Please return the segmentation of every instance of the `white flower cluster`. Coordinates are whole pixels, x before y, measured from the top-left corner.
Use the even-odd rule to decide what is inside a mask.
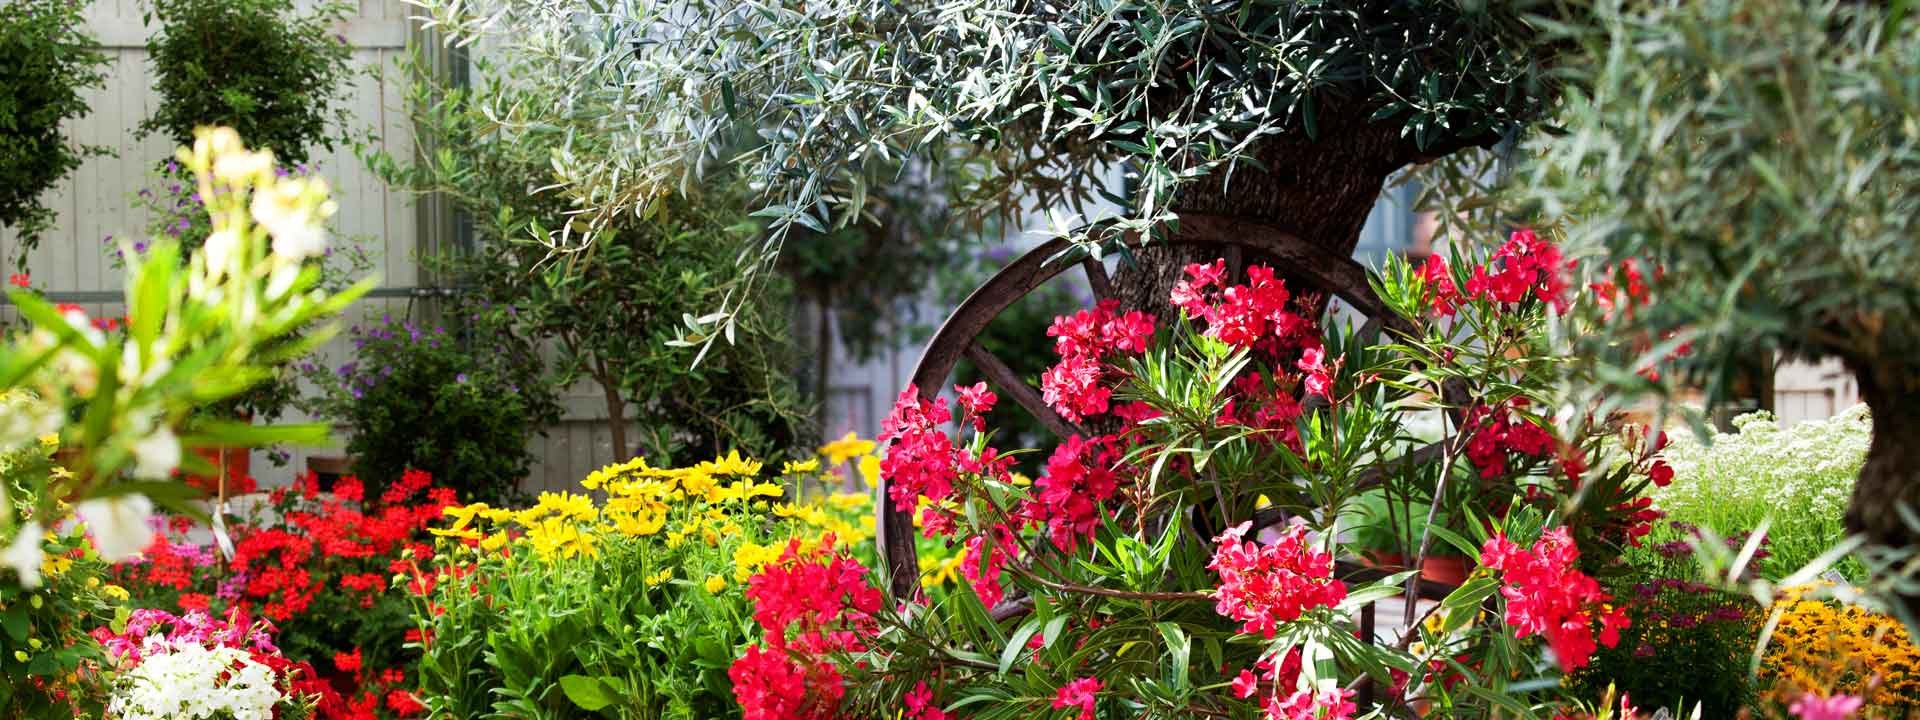
[[[1854,480],[1863,464],[1872,435],[1871,419],[1865,405],[1858,405],[1832,418],[1803,422],[1783,430],[1769,413],[1752,413],[1733,420],[1738,433],[1715,433],[1704,446],[1690,432],[1670,432],[1671,443],[1662,454],[1675,469],[1675,482],[1654,492],[1656,506],[1677,511],[1726,503],[1754,503],[1774,507],[1776,512],[1807,516],[1838,517],[1848,504]]]
[[[217,718],[237,720],[273,720],[275,707],[286,700],[271,669],[252,659],[246,651],[229,647],[207,647],[193,643],[168,644],[158,637],[148,639],[151,649],[138,666],[118,677],[107,715],[118,720],[192,720]]]

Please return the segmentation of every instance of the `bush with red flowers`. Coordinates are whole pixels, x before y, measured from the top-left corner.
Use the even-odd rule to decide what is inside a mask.
[[[356,478],[342,478],[329,493],[321,493],[312,474],[266,495],[267,503],[244,514],[229,512],[222,519],[232,545],[230,555],[222,553],[217,535],[180,517],[166,519],[141,557],[114,567],[115,578],[132,593],[135,606],[182,612],[237,613],[273,623],[274,640],[290,660],[311,664],[323,682],[318,708],[319,718],[409,718],[422,710],[409,693],[412,688],[407,633],[413,627],[407,578],[416,557],[430,557],[433,551],[428,528],[455,499],[451,489],[434,485],[431,476],[415,470],[370,499]]]
[[[1235,278],[1224,261],[1190,265],[1169,299],[1182,316],[1167,325],[1109,301],[1059,319],[1049,328],[1058,362],[1039,375],[1036,395],[1074,432],[1048,451],[1044,471],[1030,482],[1016,476],[985,417],[999,398],[978,384],[934,397],[909,386],[883,425],[885,500],[915,518],[921,532],[962,550],[967,588],[882,602],[880,574],[824,548],[794,549],[753,576],[749,594],[764,634],[730,668],[736,699],[748,719],[888,716],[1069,719],[1194,717],[1339,720],[1367,713],[1477,719],[1523,707],[1544,716],[1572,701],[1558,679],[1616,640],[1628,620],[1596,578],[1660,516],[1640,493],[1669,478],[1644,430],[1623,425],[1602,402],[1571,402],[1557,393],[1566,377],[1562,331],[1649,297],[1611,297],[1603,309],[1549,240],[1522,230],[1486,256],[1387,266],[1377,292],[1399,320],[1364,327],[1315,314],[1323,302],[1258,264]],[[1377,644],[1360,635],[1359,607],[1414,592],[1407,575],[1359,575],[1347,521],[1370,492],[1387,499],[1389,536],[1410,539],[1414,566],[1442,546],[1480,565],[1448,598]]]

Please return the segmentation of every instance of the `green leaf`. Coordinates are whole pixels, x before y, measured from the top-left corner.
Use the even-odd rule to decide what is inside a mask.
[[[1187,688],[1189,681],[1189,675],[1191,643],[1185,632],[1175,622],[1159,622],[1156,626],[1167,644],[1167,650],[1172,661],[1169,680],[1177,690]]]
[[[601,678],[578,675],[567,675],[560,678],[559,683],[566,696],[577,706],[590,712],[600,710],[613,704],[616,699]]]

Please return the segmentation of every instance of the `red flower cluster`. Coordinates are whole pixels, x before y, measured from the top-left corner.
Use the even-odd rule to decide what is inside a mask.
[[[1219,545],[1208,567],[1219,574],[1220,583],[1215,592],[1217,613],[1243,623],[1241,632],[1271,638],[1275,635],[1278,623],[1295,621],[1308,609],[1335,606],[1347,597],[1347,589],[1344,583],[1332,577],[1333,559],[1331,554],[1315,550],[1307,545],[1307,527],[1297,519],[1274,544],[1262,548],[1257,542],[1241,539],[1250,526],[1246,522],[1225,532],[1218,539]]]
[[[949,720],[949,716],[941,709],[932,692],[924,680],[916,683],[915,687],[905,696],[906,711],[905,715],[908,720]]]
[[[1261,707],[1269,720],[1345,720],[1357,711],[1357,706],[1348,700],[1355,693],[1337,688],[1317,692],[1313,689],[1298,687],[1302,663],[1302,651],[1296,646],[1288,652],[1280,663],[1275,663],[1270,655],[1261,658],[1256,665],[1257,672],[1243,669],[1230,685],[1236,697],[1246,699],[1264,691],[1266,695]],[[1279,693],[1291,690],[1284,697]]]
[[[1515,409],[1528,406],[1528,400],[1523,397],[1517,397],[1493,406],[1477,404],[1470,408],[1464,425],[1473,433],[1467,440],[1466,455],[1483,478],[1495,478],[1506,474],[1509,469],[1508,460],[1510,452],[1538,459],[1548,457],[1555,449],[1558,441],[1550,431],[1520,416]]]
[[[1074,315],[1056,317],[1046,334],[1055,338],[1055,352],[1062,359],[1041,376],[1042,399],[1069,421],[1078,422],[1089,416],[1104,414],[1109,410],[1112,375],[1103,358],[1120,353],[1139,353],[1145,350],[1155,331],[1153,317],[1138,311],[1119,313],[1117,300],[1103,300],[1093,309],[1080,311]]]
[[[1078,708],[1080,712],[1079,720],[1095,720],[1094,709],[1097,699],[1097,693],[1102,687],[1102,683],[1096,678],[1089,677],[1076,679],[1057,689],[1052,705],[1054,709]]]
[[[1237,347],[1257,347],[1272,357],[1284,357],[1291,350],[1320,346],[1314,322],[1288,308],[1292,295],[1270,266],[1256,265],[1247,268],[1248,284],[1226,286],[1226,262],[1218,259],[1210,264],[1190,264],[1183,268],[1188,278],[1176,284],[1169,299],[1189,317],[1201,320],[1206,324],[1205,335]]]
[[[1579,554],[1567,528],[1559,527],[1547,530],[1531,549],[1523,549],[1499,533],[1483,545],[1481,565],[1502,572],[1501,594],[1508,600],[1504,620],[1515,629],[1515,636],[1544,635],[1562,670],[1568,673],[1587,664],[1597,647],[1592,626],[1597,620],[1601,627],[1599,643],[1611,648],[1619,642],[1619,632],[1630,624],[1624,610],[1610,605],[1611,597],[1602,590],[1597,581],[1574,567]]]
[[[778,561],[766,565],[748,581],[747,597],[754,604],[754,618],[763,631],[762,643],[752,646],[728,669],[736,700],[742,706],[743,720],[831,720],[846,692],[843,677],[825,655],[836,652],[859,652],[878,627],[873,615],[881,608],[882,595],[867,582],[867,569],[855,560],[834,553],[831,535],[818,548],[805,552],[800,541],[792,540]]]
[[[1299,689],[1287,697],[1270,699],[1265,706],[1266,716],[1271,720],[1349,720],[1357,710],[1357,705],[1350,700],[1357,692],[1339,687],[1331,687],[1323,690]]]
[[[883,422],[878,441],[888,449],[881,463],[881,473],[887,480],[888,496],[896,508],[911,513],[922,496],[934,501],[921,512],[922,527],[928,536],[952,533],[954,517],[940,503],[954,494],[954,484],[964,473],[989,476],[1005,480],[1010,478],[1012,458],[1000,456],[994,449],[988,448],[978,455],[956,445],[941,427],[953,419],[945,398],[922,399],[916,387],[910,385],[899,396],[891,413]],[[997,398],[981,384],[973,388],[957,387],[967,419],[978,427],[985,425],[980,417],[991,410]]]
[[[1594,293],[1596,302],[1602,309],[1604,319],[1611,320],[1616,311],[1622,311],[1625,317],[1631,318],[1635,308],[1645,303],[1648,297],[1648,287],[1637,263],[1631,259],[1627,259],[1617,268],[1608,268],[1603,274],[1605,279],[1590,284],[1589,288]],[[1617,283],[1615,277],[1621,279]]]
[[[1103,436],[1088,440],[1076,435],[1056,447],[1046,464],[1044,473],[1034,483],[1034,493],[1023,509],[1026,517],[1037,523],[1044,523],[1054,544],[1070,552],[1076,548],[1080,538],[1091,535],[1101,522],[1100,506],[1115,495],[1119,488],[1119,476],[1113,469],[1124,453],[1116,436]]]
[[[1482,299],[1504,305],[1514,305],[1532,298],[1549,304],[1562,314],[1569,308],[1567,265],[1558,248],[1539,238],[1530,228],[1513,232],[1487,263],[1473,268],[1463,292],[1454,282],[1447,261],[1439,255],[1430,255],[1421,270],[1430,302],[1430,313],[1436,317],[1452,315],[1464,301]]]
[[[1271,383],[1258,371],[1246,370],[1232,382],[1233,395],[1227,401],[1220,415],[1220,423],[1261,429],[1267,432],[1257,437],[1279,445],[1284,445],[1298,453],[1302,450],[1296,422],[1303,411],[1303,407],[1294,397],[1292,388],[1281,383],[1282,377],[1275,377]]]
[[[432,556],[428,528],[456,498],[450,488],[434,487],[431,475],[411,470],[383,492],[376,503],[364,503],[364,487],[356,478],[341,478],[330,495],[321,493],[311,472],[291,486],[270,492],[273,523],[257,525],[228,518],[235,549],[223,572],[217,572],[214,548],[187,540],[191,524],[179,518],[157,533],[143,557],[114,567],[116,579],[144,603],[170,603],[182,608],[259,615],[276,623],[284,645],[317,652],[311,657],[297,657],[329,671],[315,682],[321,696],[317,714],[324,719],[409,717],[425,710],[408,694],[406,673],[389,665],[397,661],[402,639],[359,647],[332,647],[317,653],[337,636],[341,613],[406,613],[406,603],[389,595],[397,591],[387,579],[411,567],[401,556],[410,549],[416,557]]]
[[[961,572],[984,605],[990,608],[996,605],[1003,598],[1004,590],[1000,582],[1000,577],[1007,562],[1018,550],[1015,534],[1018,529],[1003,525],[996,525],[983,534],[974,535],[967,540],[962,556]]]

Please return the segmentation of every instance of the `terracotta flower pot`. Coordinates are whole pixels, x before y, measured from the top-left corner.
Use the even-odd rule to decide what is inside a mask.
[[[227,480],[228,493],[233,493],[240,484],[240,479],[251,477],[251,452],[249,448],[193,448],[193,453],[218,469]],[[184,480],[190,485],[204,490],[210,493],[215,492],[219,486],[219,478],[214,476],[188,475]]]
[[[1367,567],[1382,569],[1404,569],[1408,562],[1404,554],[1394,551],[1369,550],[1362,554],[1361,561]]]
[[[1427,556],[1421,565],[1421,577],[1425,580],[1438,583],[1442,583],[1456,587],[1464,583],[1472,568],[1468,558],[1461,556]]]

